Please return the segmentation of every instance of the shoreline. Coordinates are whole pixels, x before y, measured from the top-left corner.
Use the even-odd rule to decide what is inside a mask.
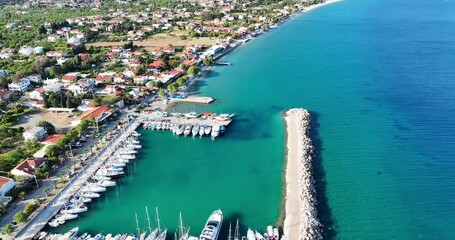
[[[285,202],[283,232],[283,240],[302,239],[322,239],[322,226],[317,217],[317,204],[316,193],[312,171],[312,164],[313,146],[310,138],[308,134],[310,123],[310,115],[307,110],[300,108],[295,108],[287,111],[285,117],[287,137],[287,150],[285,180],[286,181],[285,192]]]
[[[257,30],[253,32],[254,36],[250,33],[251,41],[270,31],[278,28],[287,22],[299,16],[316,9],[330,4],[343,1],[344,0],[326,0],[326,1],[306,7],[299,11],[290,15],[279,22],[275,24],[276,27],[265,29],[265,31],[261,31]],[[183,92],[188,96],[193,95],[197,95],[197,92],[193,91],[188,91],[188,88],[193,87],[197,87],[197,82],[205,78],[207,74],[208,74],[213,70],[215,66],[202,66],[200,73],[189,80],[188,84],[186,88]],[[220,56],[216,57],[216,60],[220,60],[226,56],[232,53],[237,49],[245,45],[245,44],[249,42],[241,42],[234,47],[230,47],[220,54]],[[179,103],[175,103],[175,104],[171,106],[175,106]]]

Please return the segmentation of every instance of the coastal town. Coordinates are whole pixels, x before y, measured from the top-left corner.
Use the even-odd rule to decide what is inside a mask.
[[[136,130],[141,124],[143,129],[168,130],[177,135],[208,136],[215,140],[232,121],[233,114],[211,113],[189,113],[171,114],[166,112],[171,105],[181,103],[211,104],[214,98],[191,96],[191,87],[217,64],[229,67],[230,63],[222,62],[220,58],[256,37],[277,27],[292,16],[324,1],[181,1],[38,1],[2,5],[0,12],[0,161],[0,224],[3,239],[29,239],[39,233],[46,224],[59,226],[84,209],[82,202],[116,184],[112,178],[125,174],[113,168],[122,167],[131,160],[140,144]],[[278,231],[270,226],[264,232],[268,239],[279,239]],[[90,185],[74,184],[82,179],[95,181]],[[261,234],[257,232],[247,239],[260,239]],[[76,229],[66,239],[76,239]],[[149,231],[155,239],[160,231]],[[63,206],[67,211],[56,216]],[[74,204],[69,211],[69,203]],[[107,166],[111,168],[100,171]]]

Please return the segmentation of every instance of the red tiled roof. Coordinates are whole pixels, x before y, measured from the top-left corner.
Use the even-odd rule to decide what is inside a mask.
[[[112,78],[109,76],[98,75],[95,79],[97,81],[111,81]]]
[[[2,97],[11,93],[11,91],[4,89],[0,89],[0,97]]]
[[[28,174],[34,174],[35,169],[47,161],[47,158],[41,158],[31,157],[29,158],[28,158],[14,168],[15,169],[24,172]]]
[[[13,179],[11,179],[6,177],[0,176],[0,189],[3,188],[4,184],[5,185]]]
[[[182,71],[177,69],[174,69],[168,72],[170,73],[168,74],[173,75],[179,75],[183,73]]]
[[[155,60],[157,61],[153,61],[150,65],[149,63],[149,67],[155,68],[159,69],[157,68],[161,68],[165,66],[165,62],[161,60]]]
[[[64,75],[62,78],[62,80],[72,81],[77,79],[77,76],[75,75]]]
[[[111,109],[106,106],[100,106],[96,108],[95,108],[84,113],[83,113],[79,119],[82,120],[89,119],[87,118],[94,117],[96,119],[101,117],[105,112],[111,111]]]
[[[65,135],[61,134],[52,134],[45,138],[42,142],[51,143],[55,143],[53,144],[57,143],[57,141],[63,138],[64,138]]]

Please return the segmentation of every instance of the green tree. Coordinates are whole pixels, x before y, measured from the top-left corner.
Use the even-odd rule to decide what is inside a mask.
[[[38,122],[37,126],[42,127],[45,129],[48,134],[55,134],[56,132],[56,130],[53,124],[47,121],[41,121],[39,122]]]
[[[212,57],[207,57],[209,58],[205,58],[204,57],[203,62],[206,66],[208,66],[212,65],[214,61]]]
[[[168,91],[172,93],[174,93],[178,91],[178,84],[176,83],[171,83],[173,84],[169,84],[167,87]]]
[[[38,208],[38,204],[35,203],[35,202],[31,202],[27,204],[24,208],[24,213],[28,215],[29,215],[35,210]]]
[[[27,213],[26,215],[23,211],[19,211],[21,212],[16,213],[13,218],[16,223],[21,223],[26,221],[27,219]]]
[[[193,76],[199,73],[200,69],[200,68],[196,66],[192,66],[188,68],[188,71],[187,71],[190,76]]]
[[[160,88],[158,92],[158,95],[161,97],[165,96],[165,90],[161,88]]]
[[[49,196],[50,190],[48,187],[45,187],[43,190],[46,195],[47,198]]]
[[[26,192],[24,191],[20,191],[18,195],[19,198],[24,199],[24,198],[26,194]]]
[[[177,83],[181,86],[185,84],[189,79],[187,76],[182,76],[184,77],[181,77],[177,79]]]
[[[11,224],[7,224],[3,227],[2,232],[4,235],[9,235],[13,232],[13,228]]]

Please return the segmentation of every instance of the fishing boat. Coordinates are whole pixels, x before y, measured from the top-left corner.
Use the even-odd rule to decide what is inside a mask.
[[[221,229],[223,219],[223,215],[221,211],[222,210],[216,210],[210,215],[200,236],[200,240],[217,240],[219,233]]]
[[[199,133],[199,128],[201,127],[197,124],[193,126],[192,130],[192,134],[193,138]]]
[[[214,125],[212,128],[211,136],[213,140],[214,139],[219,136],[220,130],[220,126],[218,125]]]
[[[200,125],[199,132],[199,137],[202,137],[204,135],[205,125]]]
[[[254,232],[249,228],[248,227],[247,236],[247,240],[256,240],[256,237]]]
[[[209,135],[211,131],[211,126],[210,125],[206,125],[204,129],[204,133],[207,135]]]
[[[192,125],[191,124],[187,124],[185,127],[185,129],[183,133],[185,137],[189,135],[191,133]]]

